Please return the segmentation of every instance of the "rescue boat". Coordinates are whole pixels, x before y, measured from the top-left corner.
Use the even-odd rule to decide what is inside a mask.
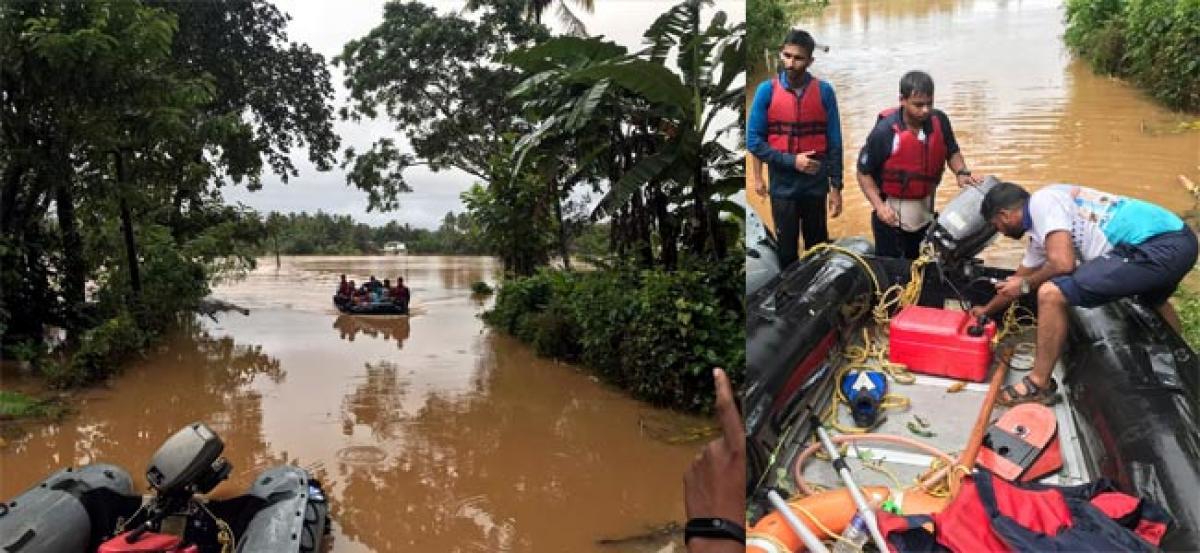
[[[927,241],[929,256],[915,272],[911,261],[873,256],[870,242],[856,237],[813,251],[785,270],[772,274],[773,257],[767,240],[750,240],[747,299],[747,380],[742,393],[747,442],[748,549],[754,551],[795,551],[803,548],[799,537],[765,498],[769,489],[789,492],[795,516],[820,540],[842,533],[856,510],[831,464],[813,458],[815,420],[860,432],[900,437],[932,449],[847,438],[846,462],[870,495],[896,499],[899,492],[919,500],[902,513],[936,512],[949,500],[948,478],[939,481],[941,490],[914,485],[919,479],[936,480],[937,451],[959,460],[979,430],[977,421],[999,385],[1018,382],[1032,363],[1033,330],[1007,332],[998,346],[1017,353],[1002,360],[990,346],[980,368],[979,333],[987,334],[987,325],[1011,326],[1012,321],[971,322],[963,310],[991,299],[995,281],[1012,273],[975,259],[995,234],[977,215],[985,186],[966,190],[949,203],[934,224]],[[1173,521],[1159,545],[1165,550],[1200,550],[1200,442],[1200,358],[1154,311],[1127,299],[1096,308],[1071,308],[1068,344],[1054,372],[1061,398],[1038,423],[1052,426],[1055,464],[1016,467],[1013,474],[1036,474],[1043,484],[1070,486],[1108,479],[1122,492],[1160,505]],[[848,355],[887,356],[889,335],[915,356],[925,353],[927,368],[914,367],[910,384],[889,383],[889,392],[904,397],[907,408],[881,409],[878,422],[870,429],[857,428],[838,389]],[[924,277],[910,304],[932,312],[898,331],[877,330],[872,311],[879,304],[879,290],[909,284],[918,273]],[[999,440],[1005,409],[998,407],[984,419],[992,425],[984,438]],[[996,452],[1005,448],[987,443],[982,462],[996,470]],[[1020,306],[1036,318],[1036,307],[1025,298]]]
[[[312,553],[320,550],[327,531],[329,507],[320,483],[304,469],[293,466],[280,466],[262,471],[244,495],[217,501],[202,497],[228,476],[233,467],[220,455],[224,447],[219,437],[203,423],[194,423],[172,435],[153,457],[145,474],[153,495],[135,494],[130,474],[116,465],[100,463],[58,470],[13,499],[0,504],[0,550],[15,553],[203,553],[229,551],[240,553]]]

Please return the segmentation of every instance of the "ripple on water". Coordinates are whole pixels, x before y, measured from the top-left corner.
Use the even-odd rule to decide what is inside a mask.
[[[355,465],[373,466],[382,464],[387,458],[387,453],[375,446],[350,446],[337,451],[336,456],[338,460],[344,463]]]

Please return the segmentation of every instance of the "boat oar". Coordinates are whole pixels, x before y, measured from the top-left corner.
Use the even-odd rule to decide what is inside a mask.
[[[792,529],[801,539],[808,551],[815,553],[828,553],[828,549],[824,545],[812,532],[795,514],[779,494],[774,490],[769,490],[767,496],[768,500],[780,514]]]
[[[998,362],[993,377],[966,447],[957,464],[969,470],[973,467],[982,445],[983,438],[989,423],[996,399],[1005,380],[1007,371],[1014,349],[1010,346],[1004,346],[997,356]]]
[[[865,523],[878,550],[883,552],[890,551],[880,531],[875,514],[866,500],[860,489],[851,476],[850,470],[819,420],[813,415],[812,423],[822,444],[831,458],[831,462],[838,473],[854,501],[859,514]]]
[[[996,399],[1004,383],[1013,352],[1012,346],[1004,345],[997,357],[997,365],[984,400],[965,448],[956,465],[961,466],[970,471],[973,467],[982,445],[982,440],[990,419]],[[925,490],[946,476],[955,467],[948,465],[939,469],[921,481],[920,487]],[[956,494],[959,489],[948,484],[952,496]]]

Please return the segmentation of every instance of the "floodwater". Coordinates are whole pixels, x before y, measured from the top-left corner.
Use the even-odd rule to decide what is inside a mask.
[[[148,459],[166,437],[191,421],[206,421],[222,436],[235,472],[214,494],[232,496],[245,490],[257,472],[282,462],[311,468],[324,483],[331,502],[332,552],[499,551],[682,551],[668,532],[651,532],[683,519],[681,474],[699,447],[695,444],[672,444],[672,438],[709,421],[653,409],[597,382],[575,367],[537,358],[526,345],[487,329],[478,317],[491,301],[472,297],[469,284],[482,279],[494,284],[498,269],[488,257],[285,257],[281,268],[268,258],[245,280],[216,287],[214,297],[251,309],[250,316],[226,312],[213,321],[202,317],[171,335],[161,348],[129,366],[106,387],[83,391],[76,396],[77,413],[60,424],[34,425],[0,445],[0,498],[11,498],[57,467],[103,461],[125,466],[140,484]],[[340,272],[356,279],[405,277],[414,294],[412,317],[344,317],[332,308],[330,297]],[[596,540],[649,534],[654,536],[603,546]],[[9,375],[5,387],[22,386],[21,378]]]
[[[1062,2],[1051,0],[852,0],[832,2],[818,17],[796,22],[831,50],[818,53],[811,73],[832,83],[837,93],[843,131],[845,172],[844,213],[830,224],[831,236],[870,235],[870,206],[855,182],[855,159],[880,110],[897,104],[899,79],[907,70],[920,69],[930,73],[935,81],[935,106],[948,114],[967,162],[976,175],[992,175],[1036,189],[1049,183],[1069,182],[1150,200],[1179,213],[1193,208],[1195,201],[1177,181],[1180,174],[1200,182],[1200,132],[1179,132],[1179,124],[1191,119],[1161,107],[1134,86],[1093,73],[1088,65],[1071,57],[1061,38],[1064,31]],[[1016,263],[1021,245],[1002,238],[991,247],[990,260]],[[938,205],[944,204],[958,188],[947,170],[938,195]],[[752,205],[769,222],[769,211],[752,191],[747,191]],[[756,86],[766,75],[759,75],[749,81]]]

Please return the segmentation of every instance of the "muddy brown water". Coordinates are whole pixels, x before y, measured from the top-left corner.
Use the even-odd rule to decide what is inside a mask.
[[[1178,125],[1191,119],[1162,108],[1130,84],[1094,74],[1086,64],[1071,57],[1061,38],[1064,32],[1063,6],[1054,0],[852,0],[832,3],[819,16],[797,22],[831,51],[817,53],[812,73],[834,84],[839,104],[845,150],[845,211],[830,223],[831,236],[870,235],[870,206],[854,181],[856,157],[880,110],[897,104],[899,79],[907,70],[922,69],[935,79],[935,106],[948,114],[968,164],[977,175],[991,174],[1035,189],[1054,182],[1070,182],[1153,201],[1178,213],[1192,208],[1195,202],[1176,180],[1181,174],[1200,182],[1200,132],[1178,132]],[[1001,238],[989,250],[989,260],[1006,264],[1017,263],[1022,245]],[[958,188],[947,170],[938,193],[938,204],[944,204]],[[752,191],[747,192],[753,207],[769,221],[764,204]],[[759,75],[749,80],[755,86],[767,76]]]
[[[470,284],[481,279],[494,283],[497,266],[488,258],[412,257],[286,257],[280,270],[267,258],[246,280],[217,286],[213,296],[251,309],[249,317],[234,313],[200,319],[170,335],[163,345],[104,386],[75,396],[76,414],[59,424],[30,424],[0,448],[0,498],[11,498],[59,467],[102,461],[125,466],[141,484],[148,459],[166,437],[190,421],[207,421],[222,437],[235,473],[214,494],[227,497],[243,492],[259,471],[282,462],[312,468],[327,487],[333,524],[331,551],[662,551],[683,550],[669,535],[600,546],[595,540],[638,535],[683,519],[681,476],[699,445],[670,443],[672,437],[709,421],[658,410],[628,398],[573,367],[538,358],[524,345],[487,329],[477,316],[490,302],[471,296]],[[372,273],[381,278],[405,275],[414,295],[412,317],[345,317],[332,308],[330,296],[340,272],[360,281]],[[28,381],[9,370],[4,387],[28,386]]]

